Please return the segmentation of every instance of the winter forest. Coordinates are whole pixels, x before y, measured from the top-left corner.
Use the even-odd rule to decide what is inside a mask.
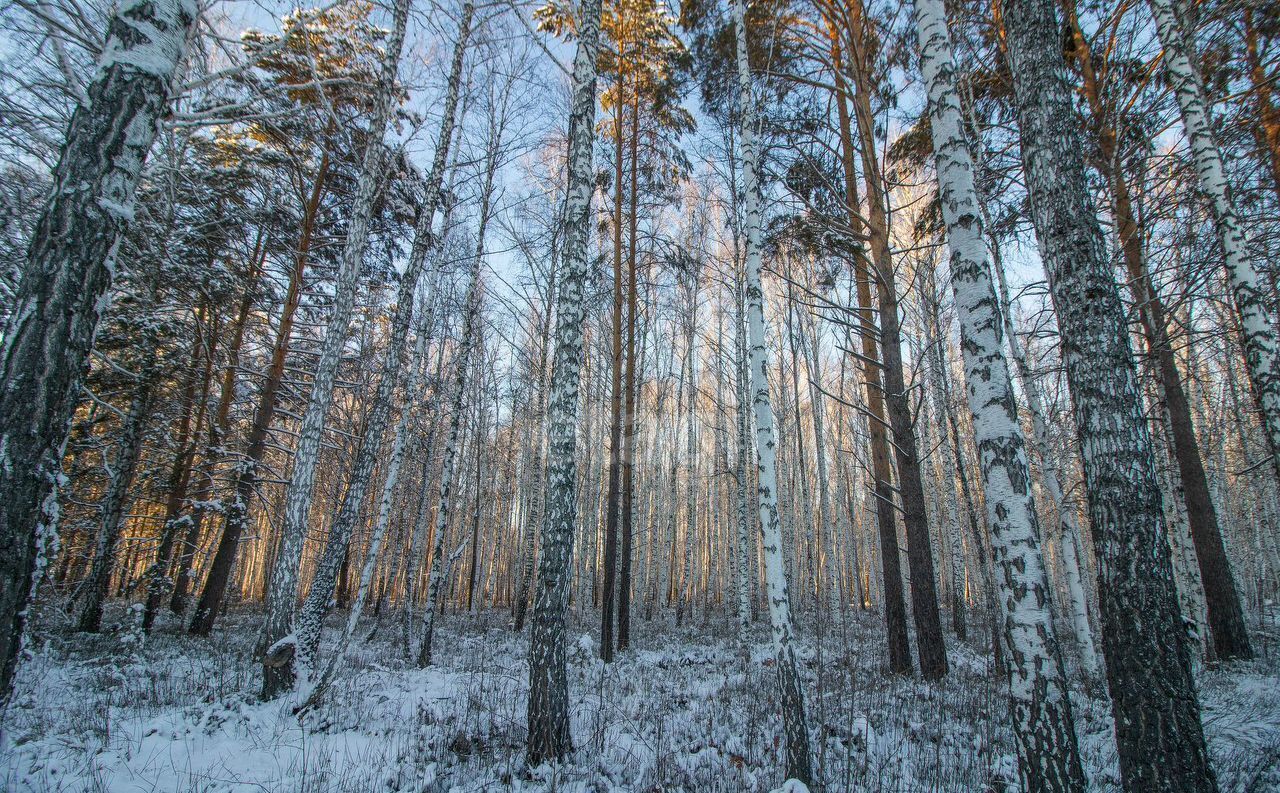
[[[1280,9],[1268,0],[309,0],[5,0],[0,15],[0,789],[19,791],[826,791],[1242,793],[1280,790]]]

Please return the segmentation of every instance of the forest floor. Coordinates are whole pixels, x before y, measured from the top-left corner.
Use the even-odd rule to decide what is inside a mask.
[[[598,660],[592,631],[571,621],[569,673],[575,755],[565,764],[528,771],[522,765],[527,688],[526,637],[509,632],[506,613],[446,616],[435,637],[437,667],[419,671],[402,656],[399,616],[387,615],[372,639],[357,646],[321,705],[299,719],[283,704],[258,702],[258,668],[252,654],[257,614],[232,613],[209,639],[194,639],[166,625],[143,643],[125,628],[94,637],[54,631],[23,666],[0,742],[0,789],[15,791],[300,791],[768,791],[781,783],[783,753],[766,625],[755,623],[747,660],[722,615],[675,624],[637,619],[634,649],[607,666]],[[1005,700],[988,674],[983,652],[950,639],[952,673],[938,684],[888,677],[883,670],[883,632],[878,617],[864,613],[826,625],[820,642],[811,630],[800,639],[815,763],[828,791],[1016,791],[1015,759]],[[1224,793],[1280,790],[1280,633],[1259,632],[1260,660],[1202,671],[1199,682],[1208,739]],[[1118,780],[1107,702],[1098,692],[1075,691],[1072,698],[1083,757],[1093,790],[1116,791]],[[134,612],[112,611],[118,623],[132,621]]]

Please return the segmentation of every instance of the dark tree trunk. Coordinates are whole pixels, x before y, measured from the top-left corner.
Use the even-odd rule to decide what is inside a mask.
[[[62,454],[107,290],[111,284],[116,245],[132,214],[133,198],[143,165],[168,102],[173,77],[184,54],[188,34],[197,16],[197,5],[187,0],[124,0],[111,20],[97,70],[87,89],[87,102],[75,110],[53,178],[54,190],[37,223],[7,326],[0,369],[0,492],[5,493],[0,518],[0,698],[8,698],[25,629],[28,604],[56,542],[58,484]]]
[[[1086,179],[1081,145],[1052,0],[1004,0],[1005,23],[1021,137],[1021,151],[1034,222],[1058,318],[1061,350],[1080,438],[1092,532],[1100,569],[1099,595],[1108,683],[1112,698],[1121,775],[1127,791],[1172,790],[1203,793],[1218,790],[1208,762],[1186,638],[1178,608],[1152,444],[1144,414],[1125,319]]]
[[[1203,583],[1208,619],[1217,655],[1223,659],[1249,659],[1253,655],[1234,578],[1226,553],[1186,394],[1169,335],[1165,309],[1148,271],[1143,248],[1143,230],[1133,207],[1129,186],[1123,168],[1113,109],[1104,105],[1104,98],[1092,52],[1079,26],[1074,0],[1065,0],[1063,4],[1071,35],[1072,54],[1080,72],[1098,146],[1098,169],[1111,189],[1115,221],[1126,270],[1149,353],[1155,357],[1155,371],[1163,397],[1163,407],[1167,414],[1182,493]]]
[[[853,258],[860,325],[861,350],[860,361],[865,387],[877,523],[881,556],[883,595],[889,654],[889,669],[895,674],[910,675],[913,671],[906,619],[906,609],[899,554],[890,455],[879,352],[878,334],[872,304],[870,274],[871,264],[863,253],[856,253]],[[857,193],[857,177],[854,162],[855,153],[847,101],[849,95],[841,71],[837,68],[835,75],[837,90],[836,102],[840,132],[843,168],[846,184],[846,208],[853,228],[862,224]],[[837,64],[840,64],[840,50],[838,44],[834,46]]]

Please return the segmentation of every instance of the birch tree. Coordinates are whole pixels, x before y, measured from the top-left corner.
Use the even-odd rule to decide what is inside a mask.
[[[1193,44],[1177,14],[1173,0],[1148,0],[1163,49],[1164,70],[1180,109],[1199,186],[1210,207],[1227,277],[1238,315],[1248,373],[1271,453],[1272,465],[1280,482],[1280,340],[1267,288],[1254,265],[1247,231],[1237,209],[1215,134],[1202,78],[1196,66]],[[1243,642],[1236,654],[1244,659],[1253,656],[1246,639],[1232,637]]]
[[[347,555],[351,536],[361,511],[383,444],[383,437],[390,419],[394,392],[404,360],[416,293],[426,263],[437,242],[433,224],[441,202],[443,178],[453,134],[464,60],[475,5],[468,1],[464,6],[453,52],[433,161],[425,186],[425,195],[414,232],[414,243],[398,289],[391,330],[384,349],[381,378],[366,419],[364,432],[339,514],[333,525],[298,621],[298,665],[300,672],[314,668],[323,618],[335,589],[343,558]],[[401,426],[397,426],[391,470],[397,472],[404,448]],[[394,482],[395,476],[389,472],[387,479]]]
[[[1022,782],[1028,791],[1082,791],[1085,786],[1062,659],[1056,637],[1050,604],[1051,589],[1040,546],[1040,530],[1030,488],[1030,471],[1007,362],[1004,355],[1000,311],[989,270],[971,158],[963,132],[945,9],[942,0],[914,0],[915,19],[927,92],[940,201],[947,232],[955,305],[961,328],[964,370],[994,555],[998,571],[999,600],[1005,640],[1011,654],[1007,666],[1010,700]]]
[[[582,0],[576,22],[578,42],[572,68],[569,128],[568,184],[566,190],[565,239],[556,309],[555,349],[547,419],[546,497],[529,645],[530,686],[527,713],[526,761],[532,766],[562,758],[572,751],[566,659],[566,622],[573,565],[573,547],[578,511],[576,451],[579,377],[583,351],[584,283],[586,277],[593,183],[592,161],[596,92],[596,71],[601,19],[601,0]]]
[[[342,349],[346,341],[359,276],[367,244],[375,192],[381,180],[384,155],[383,137],[395,95],[397,74],[409,9],[409,0],[396,0],[393,9],[392,31],[383,54],[371,112],[370,133],[360,164],[347,234],[340,259],[332,311],[327,324],[307,406],[299,428],[292,472],[286,493],[280,545],[275,558],[268,585],[267,610],[260,649],[264,656],[262,698],[273,699],[294,684],[292,664],[275,661],[279,643],[294,644],[290,631],[299,585],[299,568],[324,429]]]
[[[1060,330],[1060,345],[1080,440],[1093,539],[1100,567],[1099,596],[1108,684],[1112,699],[1121,772],[1126,790],[1216,791],[1201,726],[1187,640],[1181,626],[1151,439],[1144,414],[1124,316],[1088,186],[1051,0],[1011,0],[1004,5],[1006,33],[1021,142],[1021,155],[1041,256],[1044,261]]]
[[[808,729],[805,720],[804,696],[795,651],[789,592],[784,566],[777,494],[776,443],[768,380],[761,275],[762,256],[761,245],[763,197],[760,185],[760,155],[756,141],[756,117],[753,81],[748,59],[745,0],[736,0],[733,5],[742,173],[745,279],[745,297],[750,365],[750,385],[756,429],[757,499],[766,569],[766,595],[769,608],[787,754],[786,777],[808,784],[812,779]]]
[[[0,512],[0,676],[0,698],[7,700],[23,638],[29,604],[51,554],[56,550],[61,457],[107,292],[113,277],[117,244],[130,219],[142,168],[172,94],[173,84],[199,11],[192,0],[123,0],[110,20],[101,54],[84,101],[75,109],[53,177],[53,192],[36,223],[12,310],[4,328],[0,370],[0,492],[6,493]]]

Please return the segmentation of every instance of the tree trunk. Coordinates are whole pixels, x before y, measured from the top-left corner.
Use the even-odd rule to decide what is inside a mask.
[[[78,631],[96,633],[101,629],[101,620],[115,561],[123,524],[124,511],[142,450],[142,433],[152,405],[156,360],[154,338],[147,345],[143,364],[139,367],[137,383],[117,441],[108,488],[99,506],[101,514],[96,545],[89,576],[84,587],[86,599],[76,627]]]
[[[453,362],[455,369],[449,435],[444,451],[443,467],[440,477],[439,503],[434,518],[434,547],[429,575],[427,600],[424,612],[423,634],[417,659],[418,667],[431,665],[435,611],[444,582],[444,554],[447,530],[452,508],[454,470],[458,453],[467,383],[467,375],[474,351],[483,341],[476,336],[484,331],[478,327],[482,292],[481,272],[485,254],[485,232],[490,218],[501,143],[499,129],[488,142],[485,177],[481,201],[476,249],[471,263],[466,294],[462,333]],[[475,454],[480,455],[480,426],[476,427]]]
[[[195,317],[195,336],[193,344],[193,370],[204,359],[198,387],[194,371],[188,372],[182,400],[183,406],[175,445],[176,449],[168,480],[165,512],[161,524],[161,531],[155,559],[147,571],[147,597],[144,609],[142,627],[145,632],[151,631],[155,617],[172,585],[168,576],[174,544],[178,533],[185,523],[180,516],[185,505],[198,438],[199,429],[203,424],[205,411],[213,376],[217,340],[218,312],[214,312],[211,321],[211,337],[206,348],[204,337],[204,306]]]
[[[367,415],[363,434],[341,507],[332,527],[296,625],[297,643],[296,667],[299,673],[308,674],[315,666],[322,624],[338,578],[337,573],[348,553],[351,536],[359,519],[374,468],[379,460],[397,386],[406,356],[408,334],[416,301],[417,288],[429,256],[439,242],[431,226],[441,205],[443,178],[452,139],[465,50],[475,5],[467,3],[464,8],[453,56],[433,162],[425,187],[426,192],[415,228],[414,244],[397,292],[396,305],[382,361],[382,374]]]
[[[222,531],[190,624],[189,632],[194,635],[208,636],[222,607],[240,539],[249,523],[249,511],[256,493],[259,468],[268,448],[269,434],[282,384],[297,310],[300,305],[304,276],[312,245],[320,202],[324,194],[330,166],[330,158],[327,149],[322,155],[303,214],[301,231],[268,368],[248,435],[244,457],[237,465],[232,500],[225,510]],[[218,420],[218,447],[214,447],[214,432],[210,432],[210,448],[220,448],[229,420],[230,405],[234,395],[236,361],[231,361],[226,371]],[[196,515],[197,526],[203,512],[202,508]],[[250,290],[246,292],[245,301],[251,301]],[[188,548],[193,552],[194,537]],[[237,333],[243,334],[243,324]]]
[[[57,490],[61,476],[61,459],[107,291],[111,284],[118,241],[132,216],[134,196],[144,163],[169,100],[173,80],[198,13],[197,5],[189,0],[122,0],[109,23],[103,50],[83,104],[75,108],[53,179],[53,191],[37,223],[6,327],[0,365],[0,487],[5,496],[0,515],[0,698],[7,701],[23,640],[29,604],[57,542]]]
[[[769,393],[761,276],[763,196],[759,185],[760,154],[756,141],[755,100],[748,58],[745,0],[736,0],[733,5],[739,102],[739,120],[742,157],[743,217],[745,236],[745,289],[751,372],[752,403],[755,417],[758,482],[757,490],[762,542],[766,567],[766,585],[785,739],[787,777],[808,785],[813,782],[808,731],[805,719],[804,696],[796,658],[788,586],[784,568],[778,505],[774,416]]]
[[[1181,112],[1200,189],[1208,201],[1224,260],[1224,266],[1239,317],[1246,364],[1272,457],[1273,470],[1280,482],[1280,344],[1267,290],[1252,261],[1246,231],[1238,214],[1217,141],[1202,79],[1196,66],[1193,44],[1179,22],[1172,0],[1148,0],[1163,48],[1164,70]],[[1227,640],[1238,649],[1240,639],[1244,639],[1243,657],[1252,657],[1241,629],[1238,635],[1230,635]],[[1197,550],[1201,553],[1201,540],[1192,531]]]
[[[873,484],[881,558],[882,584],[890,670],[893,674],[911,675],[913,671],[906,620],[906,609],[899,557],[892,475],[881,372],[878,337],[871,300],[870,267],[863,252],[857,251],[852,258],[855,274],[861,345],[860,364],[864,382]],[[835,95],[841,143],[841,156],[846,189],[845,202],[852,229],[860,224],[851,122],[846,102],[848,95],[840,67],[834,71],[837,90]],[[839,46],[833,47],[837,66],[841,63]]]
[[[630,634],[633,525],[634,517],[634,481],[635,437],[637,429],[636,404],[637,394],[636,333],[638,318],[637,265],[638,181],[639,166],[637,152],[639,136],[638,109],[639,96],[637,90],[632,97],[632,122],[630,144],[630,191],[626,362],[624,378],[624,418],[620,508],[621,518],[621,549],[618,578],[618,651],[624,651],[629,644]]]
[[[265,619],[258,650],[264,657],[289,634],[299,587],[299,570],[322,439],[342,350],[346,342],[373,211],[375,193],[382,177],[383,137],[391,110],[408,13],[409,0],[397,0],[394,6],[392,31],[384,50],[369,123],[369,137],[360,163],[347,234],[340,258],[332,308],[314,373],[310,395],[299,428],[291,475],[285,495],[280,541],[268,580]],[[294,684],[293,664],[263,664],[262,698],[273,699]]]
[[[1099,595],[1108,682],[1112,698],[1121,773],[1126,790],[1216,791],[1203,736],[1187,644],[1179,614],[1151,440],[1144,415],[1124,315],[1087,184],[1081,145],[1052,5],[1049,0],[1005,0],[1005,23],[1021,137],[1021,152],[1034,222],[1060,327],[1062,351],[1082,452],[1092,531],[1100,567]]]
[[[1086,784],[1075,734],[1070,699],[1050,605],[1051,589],[1039,543],[1040,531],[1030,487],[1030,471],[1007,362],[1004,355],[999,305],[990,276],[970,153],[964,135],[943,0],[914,0],[916,24],[921,53],[921,67],[928,86],[931,127],[942,211],[947,230],[953,290],[961,331],[965,376],[981,470],[993,551],[999,570],[1001,615],[1010,656],[1008,663],[1010,705],[1022,781],[1026,791],[1084,791]]]
[[[560,288],[556,302],[556,342],[550,391],[545,509],[529,646],[530,690],[527,709],[527,763],[532,767],[564,757],[572,751],[566,665],[566,619],[569,600],[577,513],[577,480],[576,449],[579,377],[583,351],[584,283],[586,276],[593,186],[592,157],[596,95],[596,70],[601,18],[601,0],[583,0],[578,21],[578,44],[573,65],[569,127],[568,183],[565,216],[566,231]]]

